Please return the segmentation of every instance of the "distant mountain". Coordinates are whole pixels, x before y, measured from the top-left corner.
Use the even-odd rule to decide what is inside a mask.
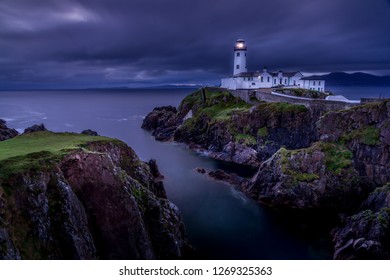
[[[191,89],[195,88],[196,89],[201,87],[204,85],[196,84],[168,84],[164,85],[152,85],[132,86],[112,87],[105,87],[91,88],[87,88],[85,89],[92,90],[104,90],[108,89],[113,90],[124,90],[143,89],[178,89],[187,88]]]
[[[200,84],[166,84],[168,85],[163,85],[153,86],[145,87],[148,88],[163,88],[169,88],[167,89],[174,88],[199,88],[204,86]]]
[[[310,76],[310,78],[316,78],[320,79],[325,80],[327,86],[390,86],[390,76],[377,76],[365,73],[359,72],[354,73],[350,74],[342,72],[334,72],[329,74],[324,75],[320,75]]]

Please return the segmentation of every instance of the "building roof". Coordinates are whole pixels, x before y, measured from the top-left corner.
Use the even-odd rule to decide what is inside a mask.
[[[282,72],[282,76],[285,77],[292,77],[299,73],[299,74],[303,75],[298,71],[294,72]],[[274,72],[270,74],[274,77],[277,77],[278,76],[280,72]]]
[[[265,72],[261,71],[258,71],[254,72],[242,72],[233,76],[234,77],[257,77],[263,74]],[[289,78],[294,76],[299,73],[299,74],[303,75],[298,71],[294,72],[282,72],[282,76],[285,77]],[[274,77],[277,77],[279,73],[280,72],[270,72],[266,71],[266,73]]]
[[[256,77],[260,76],[263,72],[255,71],[257,72],[242,72],[235,75],[232,77]]]

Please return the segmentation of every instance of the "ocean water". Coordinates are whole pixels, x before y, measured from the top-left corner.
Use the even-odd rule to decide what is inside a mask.
[[[142,90],[131,90],[45,91],[24,91],[0,92],[0,118],[7,120],[9,126],[21,131],[28,126],[43,122],[49,130],[79,132],[85,129],[96,130],[99,134],[120,139],[132,147],[142,160],[156,159],[161,172],[165,177],[164,183],[169,199],[179,206],[190,242],[197,248],[198,258],[205,259],[328,259],[332,257],[331,239],[329,233],[335,221],[330,214],[318,213],[303,214],[299,212],[278,211],[254,202],[232,186],[212,180],[194,171],[195,167],[203,167],[209,170],[220,168],[242,174],[249,174],[247,170],[211,159],[190,150],[184,145],[176,143],[164,143],[155,141],[149,132],[140,129],[143,118],[156,106],[172,105],[177,106],[183,97],[190,93],[192,89],[176,89]]]
[[[349,99],[356,100],[360,100],[360,98],[390,98],[390,87],[380,86],[365,86],[357,87],[337,86],[330,86],[326,89],[337,95],[342,95]]]

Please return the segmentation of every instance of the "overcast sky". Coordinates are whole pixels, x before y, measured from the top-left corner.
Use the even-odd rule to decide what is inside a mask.
[[[273,70],[299,70],[306,73],[321,73],[339,71],[364,71],[379,74],[390,74],[390,0],[226,0],[6,0],[0,0],[0,89],[13,88],[71,88],[84,87],[202,83],[207,84],[218,84],[220,78],[232,74],[233,44],[237,38],[245,39],[248,46],[248,70],[260,70],[264,65]]]

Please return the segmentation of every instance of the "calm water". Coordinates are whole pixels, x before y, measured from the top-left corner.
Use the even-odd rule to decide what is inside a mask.
[[[192,91],[187,89],[165,90],[111,90],[89,91],[52,91],[0,92],[0,118],[7,120],[10,127],[20,130],[37,123],[43,122],[49,130],[79,132],[87,128],[95,130],[102,135],[118,138],[129,144],[144,161],[153,158],[157,159],[160,170],[165,176],[165,185],[169,198],[179,206],[185,223],[189,239],[198,249],[200,258],[213,259],[318,259],[331,258],[331,252],[329,232],[331,226],[326,217],[315,212],[309,216],[298,213],[290,213],[279,212],[257,204],[232,187],[209,179],[193,171],[197,167],[203,167],[209,170],[221,168],[231,171],[233,167],[194,153],[181,144],[156,142],[148,133],[140,128],[144,116],[156,106],[171,105],[178,105],[181,99]]]
[[[330,90],[333,93],[338,95],[342,95],[349,99],[355,100],[359,100],[359,99],[364,97],[369,98],[380,98],[378,97],[390,98],[390,87],[379,86],[377,87],[368,86],[364,87],[359,87],[333,86],[335,87],[330,86],[330,87],[326,89]]]

